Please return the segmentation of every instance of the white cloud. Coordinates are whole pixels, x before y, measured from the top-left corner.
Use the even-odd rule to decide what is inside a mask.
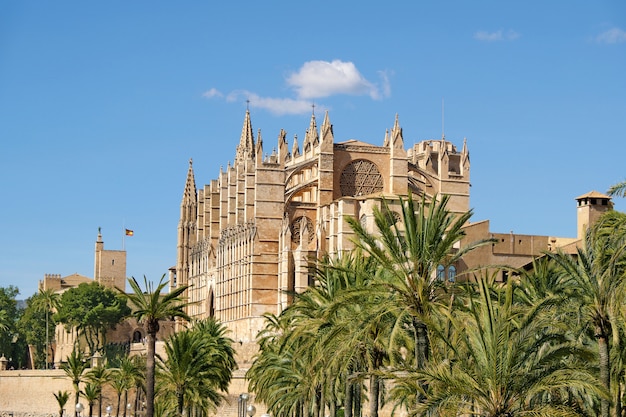
[[[382,87],[381,85],[382,92],[384,97],[390,97],[391,95],[391,87],[389,79],[389,75],[388,71],[379,71],[378,73],[381,79]]]
[[[280,98],[262,97],[254,93],[244,90],[238,90],[230,93],[225,99],[229,102],[234,102],[244,100],[244,99],[249,101],[249,106],[253,108],[261,108],[267,110],[276,115],[295,114],[301,114],[310,113],[312,110],[312,102],[306,100],[286,98]]]
[[[202,95],[206,98],[220,98],[224,97],[227,102],[248,101],[250,107],[265,109],[276,115],[293,114],[304,114],[312,112],[313,99],[329,97],[337,94],[360,95],[367,95],[375,101],[390,96],[391,90],[388,71],[379,71],[380,86],[367,80],[358,70],[352,62],[344,62],[340,60],[330,61],[306,61],[299,70],[290,74],[286,78],[287,85],[295,92],[295,98],[288,98],[262,97],[255,93],[245,90],[236,90],[225,95],[213,87]],[[317,108],[323,109],[328,107],[315,103]]]
[[[619,43],[626,42],[626,31],[618,28],[612,28],[598,35],[595,39],[597,43],[614,44]]]
[[[287,79],[288,85],[295,89],[298,97],[302,99],[321,98],[339,94],[358,95],[368,95],[373,99],[380,99],[382,96],[377,86],[364,78],[352,62],[345,62],[338,60],[334,60],[330,62],[326,61],[310,61],[305,63],[298,72],[291,74]]]
[[[223,95],[221,92],[214,88],[211,88],[211,89],[205,92],[202,96],[206,98],[221,97],[223,97]]]
[[[480,41],[492,42],[499,41],[510,41],[518,39],[520,37],[519,33],[512,30],[509,30],[505,32],[503,30],[499,30],[495,32],[479,31],[474,34],[474,38]]]

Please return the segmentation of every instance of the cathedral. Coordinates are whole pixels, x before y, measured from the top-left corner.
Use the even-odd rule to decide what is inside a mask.
[[[461,149],[444,139],[423,141],[406,150],[402,130],[397,115],[391,129],[381,133],[382,147],[354,139],[336,141],[328,112],[319,129],[313,113],[301,145],[296,136],[289,145],[285,131],[279,131],[277,148],[270,154],[265,153],[261,134],[254,135],[249,111],[246,111],[240,138],[233,161],[203,188],[196,188],[193,166],[190,160],[181,206],[177,245],[177,263],[170,273],[170,286],[188,285],[189,315],[196,318],[215,317],[228,326],[232,337],[241,344],[253,343],[258,332],[264,325],[263,313],[278,313],[290,303],[290,294],[305,290],[313,282],[307,267],[310,259],[353,249],[352,234],[344,216],[352,216],[373,229],[373,210],[385,198],[394,212],[399,212],[399,196],[413,195],[429,199],[439,194],[450,195],[449,209],[454,212],[469,211],[470,165],[469,153],[465,141]]]
[[[353,234],[345,219],[347,215],[357,219],[370,231],[374,231],[373,211],[385,198],[394,216],[400,216],[400,198],[412,194],[414,198],[430,200],[444,194],[449,196],[448,210],[456,214],[470,210],[470,160],[466,140],[460,149],[445,138],[421,141],[406,149],[402,130],[397,115],[392,127],[381,134],[382,147],[353,139],[336,140],[327,112],[319,130],[314,113],[301,145],[295,136],[290,146],[284,130],[279,132],[276,150],[267,155],[260,133],[253,134],[250,112],[246,111],[240,138],[233,161],[203,188],[196,188],[193,166],[190,160],[181,206],[177,244],[177,264],[170,271],[170,286],[188,285],[189,315],[195,318],[215,317],[230,328],[232,338],[239,343],[240,361],[249,362],[256,348],[255,337],[265,324],[263,314],[268,313],[279,314],[290,302],[291,293],[304,291],[313,281],[308,269],[310,260],[351,250],[353,246]],[[562,237],[490,232],[488,220],[468,222],[464,227],[466,235],[459,245],[490,238],[494,244],[480,247],[463,257],[457,264],[438,268],[436,278],[452,282],[461,273],[484,265],[506,265],[510,268],[496,271],[498,280],[504,281],[514,268],[530,268],[534,259],[547,251],[560,250],[571,253],[581,244],[586,228],[613,206],[609,196],[593,191],[576,198],[577,237]]]

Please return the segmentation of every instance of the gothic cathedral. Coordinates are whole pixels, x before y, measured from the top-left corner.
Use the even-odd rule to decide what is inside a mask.
[[[289,147],[284,129],[279,132],[277,151],[265,156],[260,132],[254,138],[250,114],[247,110],[233,163],[202,188],[196,189],[193,167],[190,160],[181,206],[178,235],[176,268],[170,272],[170,286],[190,285],[187,296],[194,303],[189,309],[190,316],[198,318],[213,316],[229,327],[233,339],[243,344],[253,343],[257,334],[264,326],[263,313],[278,313],[290,303],[290,293],[302,291],[313,282],[307,267],[310,259],[352,249],[352,234],[344,216],[354,216],[368,227],[373,227],[373,210],[385,197],[392,208],[398,208],[398,196],[433,197],[439,194],[450,195],[449,209],[454,212],[469,211],[470,163],[466,142],[460,151],[444,138],[419,142],[407,150],[397,115],[392,129],[385,132],[382,147],[353,139],[336,142],[327,112],[319,131],[314,113],[301,145],[296,136]]]

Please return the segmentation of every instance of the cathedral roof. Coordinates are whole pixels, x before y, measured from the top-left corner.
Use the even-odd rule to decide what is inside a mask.
[[[349,139],[349,140],[342,142],[337,142],[336,144],[350,145],[365,146],[377,146],[379,145],[375,145],[361,141],[354,139]]]

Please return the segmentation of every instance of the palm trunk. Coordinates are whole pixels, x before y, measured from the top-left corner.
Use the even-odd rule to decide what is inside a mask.
[[[345,389],[344,412],[344,417],[353,417],[353,402],[352,387],[352,383],[348,381],[348,377],[346,375]]]
[[[119,412],[121,400],[121,393],[118,393],[117,404],[116,412],[115,416],[118,417],[119,417]]]
[[[74,405],[75,407],[77,403],[78,404],[80,397],[80,393],[79,388],[76,384],[75,386],[75,400]],[[76,409],[75,411],[75,417],[78,417],[79,415],[78,411]]]
[[[329,417],[336,417],[336,398],[334,394],[335,392],[335,385],[336,381],[333,377],[329,382],[328,393],[329,391],[329,397],[327,401],[328,403],[329,413]]]
[[[621,417],[622,415],[622,404],[621,397],[622,399],[623,390],[620,382],[621,378],[622,377],[618,377],[618,382],[615,382],[617,392],[615,400],[615,405],[614,409],[613,414],[614,417]]]
[[[49,363],[48,359],[49,355],[49,331],[48,316],[49,312],[46,308],[46,340],[45,365],[45,369],[48,369],[48,363]]]
[[[607,338],[603,335],[599,335],[598,338],[599,362],[600,381],[605,389],[610,393],[610,364]],[[610,400],[602,398],[601,401],[601,417],[610,417]]]
[[[375,374],[370,377],[370,384],[369,391],[370,389],[369,408],[369,417],[378,417],[379,401],[379,379]]]
[[[147,346],[146,369],[146,413],[145,417],[153,417],[154,413],[154,399],[155,377],[155,355],[156,333],[148,332],[147,335]],[[151,327],[149,323],[147,327]]]
[[[319,404],[319,395],[318,397],[319,391],[315,389],[315,393],[313,398],[312,411],[311,413],[313,417],[319,417],[318,410]]]
[[[178,416],[181,417],[182,417],[183,413],[184,403],[184,398],[182,390],[181,392],[177,392],[177,406]]]
[[[361,417],[362,415],[362,405],[361,384],[357,383],[353,385],[354,393],[354,417]]]
[[[427,327],[422,321],[415,320],[416,340],[416,363],[418,369],[424,369],[429,357],[429,343],[428,336]]]

